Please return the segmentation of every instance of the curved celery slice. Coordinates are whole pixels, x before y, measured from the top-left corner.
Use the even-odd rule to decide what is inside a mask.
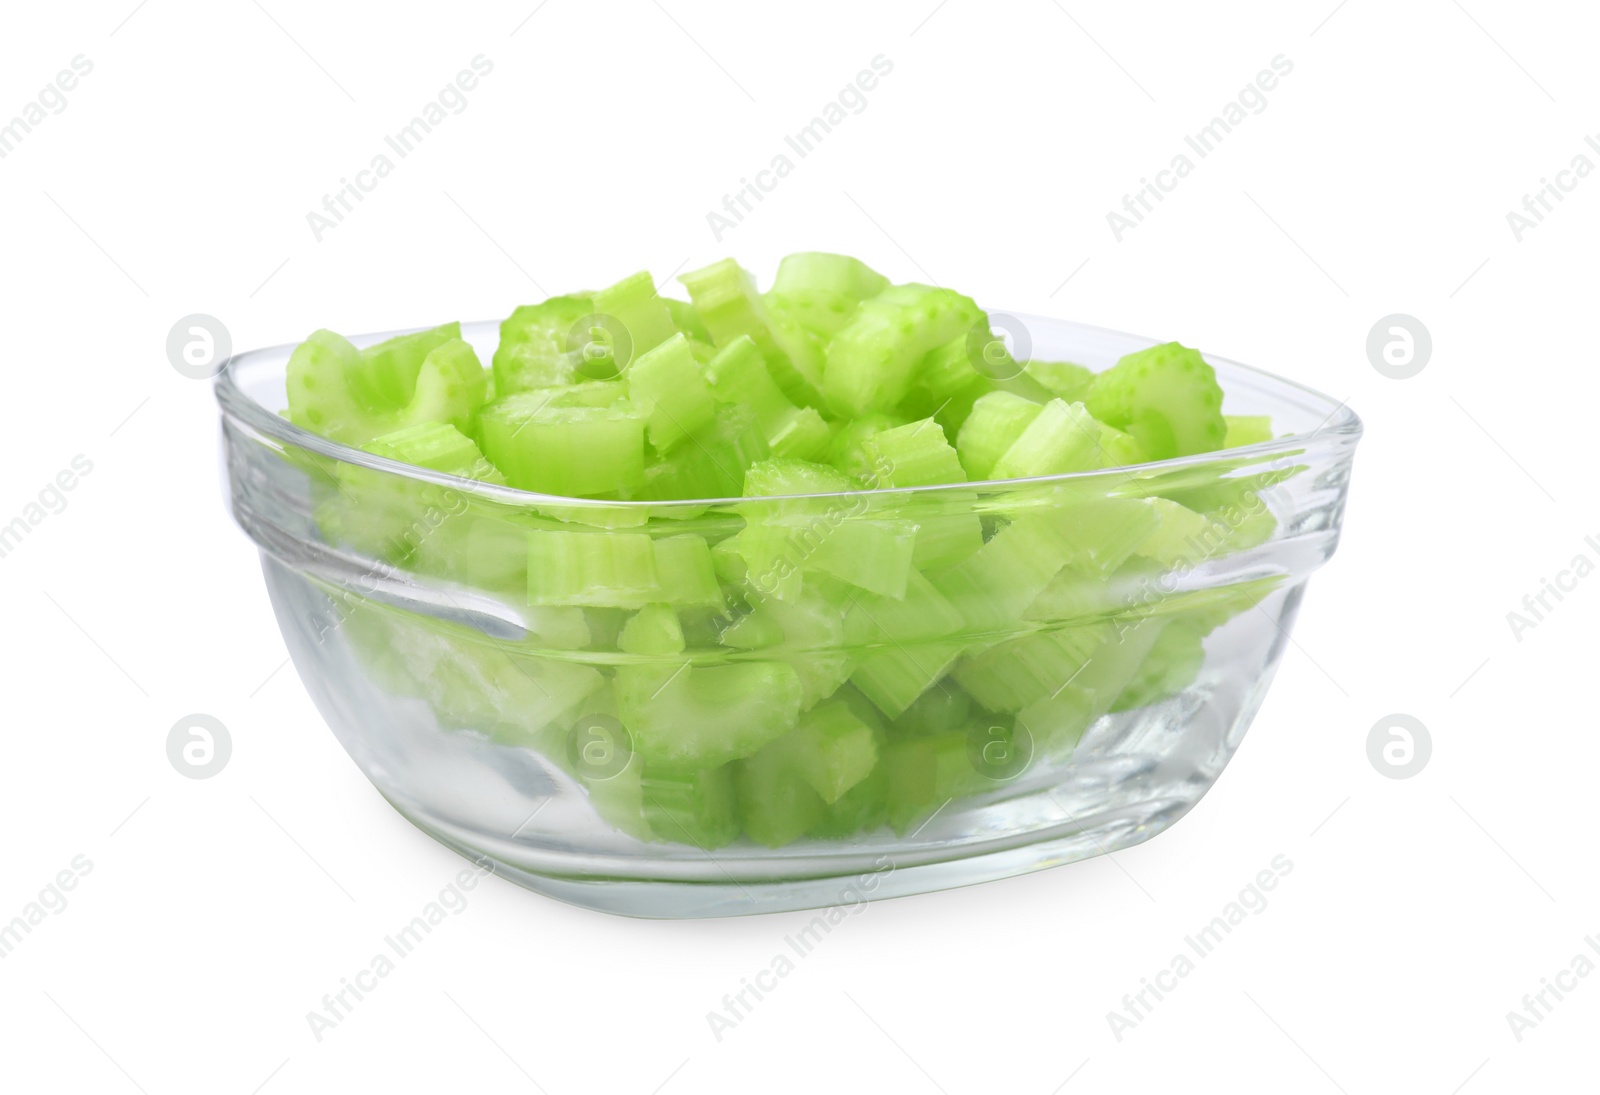
[[[837,414],[856,415],[893,409],[910,391],[917,363],[930,351],[964,335],[983,319],[983,313],[970,299],[952,291],[924,285],[911,284],[891,287],[863,303],[851,320],[828,344],[822,387],[830,408]]]
[[[1173,341],[1123,356],[1115,365],[1095,377],[1087,396],[1087,407],[1095,418],[1133,435],[1151,459],[1158,460],[1220,449],[1226,436],[1226,425],[1220,411],[1223,396],[1213,370],[1197,352]]]
[[[618,666],[614,684],[620,719],[631,731],[634,749],[645,762],[671,768],[711,768],[750,755],[794,726],[800,714],[801,686],[793,667],[781,662],[745,662],[699,667],[683,662],[677,665]]]

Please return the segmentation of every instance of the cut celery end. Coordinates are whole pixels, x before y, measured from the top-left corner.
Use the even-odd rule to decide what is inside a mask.
[[[745,407],[724,406],[718,410],[712,423],[645,468],[645,483],[638,496],[650,500],[713,499],[738,497],[741,493],[747,467],[769,456],[767,444],[756,423],[754,413]]]
[[[1222,393],[1211,366],[1197,352],[1173,341],[1129,354],[1095,377],[1087,396],[1088,410],[1099,420],[1131,434],[1152,461],[1212,451],[1222,447],[1227,428],[1221,413]]]
[[[617,638],[617,648],[626,653],[645,656],[663,656],[682,653],[686,647],[683,629],[676,610],[664,604],[651,604],[642,609],[627,621]]]
[[[362,350],[358,385],[379,405],[401,406],[411,401],[423,362],[435,349],[450,341],[460,341],[460,324],[453,322],[429,330],[396,336]]]
[[[1166,498],[1153,497],[1141,500],[1155,513],[1157,520],[1156,526],[1137,548],[1137,553],[1166,567],[1172,567],[1181,560],[1192,566],[1206,558],[1205,544],[1210,523],[1206,517]]]
[[[858,519],[847,519],[821,535],[814,548],[800,563],[804,568],[820,570],[851,585],[869,592],[897,599],[904,596],[912,568],[917,528],[902,522]]]
[[[884,413],[861,416],[835,425],[833,434],[822,460],[854,479],[864,482],[876,482],[884,470],[873,463],[866,453],[865,444],[868,439],[878,433],[904,424],[905,420],[898,416]]]
[[[1179,617],[1171,621],[1161,630],[1149,652],[1111,707],[1112,712],[1126,711],[1160,702],[1175,696],[1194,682],[1203,666],[1205,655],[1202,633],[1189,621]]]
[[[861,302],[883,291],[888,285],[888,280],[856,259],[847,256],[816,252],[789,254],[780,263],[767,299],[780,302],[782,309],[808,329],[824,337],[831,337],[846,324]]]
[[[961,613],[919,571],[910,572],[904,598],[896,599],[861,593],[846,611],[846,628],[868,651],[849,678],[889,719],[897,717],[939,680],[967,646],[962,634],[965,621]]]
[[[474,442],[454,426],[445,423],[429,422],[407,427],[379,436],[364,446],[368,452],[400,462],[460,476],[504,484],[504,477],[486,461]]]
[[[683,534],[656,539],[653,546],[655,570],[662,602],[676,606],[703,608],[719,610],[726,606],[713,565],[708,544],[703,537],[693,534]]]
[[[1115,636],[1115,627],[1104,624],[1042,632],[1003,642],[960,662],[951,674],[967,693],[991,711],[1015,713],[1074,684],[1096,652]]]
[[[641,609],[651,602],[662,599],[653,540],[644,533],[593,533],[541,530],[528,533],[528,600],[532,605],[568,605]]]
[[[648,437],[653,447],[663,453],[711,424],[715,415],[714,399],[684,335],[677,334],[638,356],[627,372],[629,394],[634,406],[647,416]]]
[[[735,784],[742,827],[747,837],[756,843],[770,847],[779,847],[793,842],[823,822],[828,816],[827,804],[793,764],[791,753],[780,741],[776,741],[735,766]]]
[[[318,329],[293,351],[287,364],[286,382],[289,420],[295,425],[347,444],[359,445],[393,428],[375,394],[363,380],[360,351],[347,340],[332,331]]]
[[[825,698],[835,695],[850,675],[854,664],[848,649],[842,608],[835,593],[813,589],[799,592],[789,601],[770,596],[756,599],[749,611],[725,629],[721,637],[722,645],[735,649],[764,652],[791,665],[799,678],[802,691],[802,710],[807,710]]]
[[[618,666],[614,682],[620,719],[631,731],[635,751],[647,763],[669,768],[712,768],[753,754],[765,744],[781,736],[795,725],[800,713],[801,686],[793,668],[781,662],[743,662],[697,668],[685,662],[675,666]]]
[[[1042,405],[1008,392],[992,392],[977,399],[959,430],[956,445],[959,458],[970,479],[974,481],[991,479],[995,466],[1043,409]]]
[[[980,789],[985,779],[974,769],[969,753],[968,734],[952,731],[918,738],[890,741],[885,747],[882,761],[887,773],[887,811],[889,823],[903,835],[925,820],[952,798]]]
[[[528,601],[534,605],[573,605],[597,608],[643,609],[653,603],[684,607],[722,608],[724,603],[705,540],[693,533],[653,539],[646,533],[598,532],[573,532],[544,529],[528,532]]]
[[[1224,415],[1225,433],[1222,447],[1226,449],[1261,443],[1272,439],[1271,417],[1267,415],[1240,416],[1232,415]]]
[[[697,346],[713,346],[714,340],[692,303],[668,297],[661,297],[675,328],[685,335]]]
[[[726,343],[706,367],[705,374],[717,399],[724,402],[749,407],[756,415],[764,430],[770,431],[796,407],[774,381],[763,356],[756,344],[748,335],[740,335]]]
[[[1041,408],[996,462],[989,475],[997,479],[1043,476],[1090,470],[1104,466],[1105,462],[1100,446],[1100,426],[1081,403],[1068,404],[1059,399],[1053,399]]]
[[[831,805],[869,774],[877,762],[877,745],[872,727],[853,713],[848,705],[839,700],[819,705],[803,716],[799,724],[784,740],[793,751],[796,768],[823,800]]]
[[[749,337],[762,354],[774,380],[789,399],[796,404],[817,405],[819,401],[814,377],[804,374],[774,330],[773,316],[756,291],[750,276],[731,257],[679,276],[679,280],[688,290],[696,308],[718,347],[724,348],[741,336]]]
[[[964,482],[967,478],[956,451],[947,441],[943,429],[931,417],[872,434],[862,442],[862,452],[874,474],[873,485],[877,487],[905,488],[925,485]]]
[[[492,360],[495,393],[500,396],[547,386],[570,384],[577,378],[577,368],[581,361],[573,331],[580,320],[594,312],[593,298],[588,293],[551,297],[540,304],[519,306],[500,326],[499,342]]]
[[[624,372],[647,352],[671,338],[677,330],[664,299],[659,296],[653,279],[648,271],[640,271],[595,294],[593,300],[597,323],[606,333],[595,337],[610,340],[611,357],[608,370],[601,362],[605,351],[589,354],[589,365],[584,370],[592,375]]]
[[[812,461],[822,458],[826,453],[832,438],[832,433],[827,423],[814,407],[794,408],[783,417],[768,435],[769,448],[774,456]]]
[[[537,392],[504,397],[483,410],[478,427],[484,453],[515,488],[571,497],[627,497],[641,488],[644,481],[644,418],[624,402],[607,407],[553,406]]]
[[[891,410],[909,394],[917,364],[930,351],[964,335],[983,319],[983,312],[968,298],[938,287],[912,284],[890,287],[862,304],[848,324],[835,335],[828,345],[822,386],[829,406],[838,414],[855,415]]]
[[[725,766],[689,772],[668,772],[645,765],[640,774],[641,813],[649,832],[657,839],[691,845],[706,851],[732,843],[739,836],[740,824],[733,767]]]

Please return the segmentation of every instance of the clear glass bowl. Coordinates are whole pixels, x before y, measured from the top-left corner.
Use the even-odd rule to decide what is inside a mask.
[[[281,417],[288,346],[236,355],[216,378],[233,515],[260,548],[268,590],[299,675],[345,749],[398,812],[446,845],[541,893],[590,908],[647,917],[715,916],[841,905],[995,879],[1129,847],[1165,830],[1201,798],[1233,754],[1270,684],[1310,573],[1335,551],[1360,420],[1325,396],[1248,367],[1214,359],[1230,414],[1269,414],[1279,439],[1232,450],[1107,471],[1035,479],[781,499],[614,503],[542,496],[398,464],[307,433]],[[654,655],[618,638],[628,607],[528,606],[527,537],[551,531],[585,532],[656,551],[663,540],[715,568],[673,567],[702,577],[702,608],[682,610],[685,650]],[[1023,317],[1036,357],[1102,368],[1151,341],[1055,320]],[[819,701],[829,713],[815,749],[734,762]],[[882,577],[871,562],[914,534],[917,570],[907,588],[864,589]],[[750,525],[768,539],[759,576],[718,545]],[[1150,540],[1156,498],[1174,499],[1206,519]],[[494,322],[462,327],[485,361],[498,339]]]

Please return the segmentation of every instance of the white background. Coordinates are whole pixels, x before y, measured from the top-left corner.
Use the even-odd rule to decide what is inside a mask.
[[[56,912],[0,962],[0,1086],[17,1090],[207,1092],[380,1090],[1117,1092],[1197,1085],[1246,1091],[1491,1092],[1592,1089],[1600,975],[1587,978],[1519,1041],[1506,1018],[1600,934],[1592,798],[1600,752],[1591,698],[1600,579],[1586,579],[1519,641],[1506,615],[1571,562],[1600,523],[1591,492],[1600,177],[1589,177],[1519,243],[1505,217],[1600,133],[1595,13],[1589,5],[1437,0],[1200,4],[1067,1],[752,4],[651,0],[335,5],[296,0],[8,5],[0,38],[0,121],[82,53],[94,70],[0,165],[0,298],[6,323],[0,524],[18,515],[76,454],[94,468],[0,565],[7,638],[0,921],[17,914],[78,854],[94,864]],[[1340,554],[1314,579],[1276,684],[1239,754],[1210,795],[1167,835],[1109,858],[979,887],[873,905],[847,921],[720,1043],[706,1020],[808,917],[653,923],[581,912],[493,879],[319,1043],[305,1020],[462,866],[386,806],[340,750],[285,661],[251,546],[222,510],[210,387],[171,368],[163,344],[179,316],[215,314],[241,349],[293,340],[324,324],[350,333],[505,315],[514,305],[650,267],[658,277],[732,253],[766,277],[786,251],[854,252],[898,280],[939,280],[990,304],[1185,341],[1345,397],[1366,421]],[[495,66],[468,100],[319,244],[305,218],[478,53]],[[1280,53],[1295,67],[1254,114],[1119,243],[1105,216]],[[1294,864],[1269,901],[1119,1042],[1105,1019],[1279,853]],[[880,53],[894,72],[721,242],[705,217]],[[224,721],[235,753],[216,778],[186,780],[167,762],[167,730],[191,711]],[[1367,360],[1368,329],[1398,311],[1428,325],[1434,356],[1415,379],[1387,380]],[[1394,711],[1423,720],[1434,752],[1419,776],[1387,779],[1367,760],[1368,731]]]

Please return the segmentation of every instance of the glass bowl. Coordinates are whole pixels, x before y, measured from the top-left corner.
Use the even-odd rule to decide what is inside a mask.
[[[259,547],[269,594],[298,673],[346,751],[400,814],[447,846],[538,892],[589,908],[644,917],[716,916],[843,905],[996,879],[1126,848],[1167,829],[1210,789],[1259,707],[1286,644],[1309,574],[1335,551],[1360,420],[1324,395],[1242,365],[1214,359],[1229,414],[1270,415],[1278,439],[1219,452],[1103,471],[1021,480],[795,497],[667,502],[605,502],[538,495],[399,464],[305,432],[282,418],[288,346],[235,355],[216,377],[232,514]],[[1152,341],[1056,320],[1022,317],[1035,357],[1103,368]],[[672,590],[603,584],[573,596],[571,575],[604,572],[618,556],[634,560]],[[488,361],[499,328],[491,322],[463,325],[463,335]],[[673,601],[677,629],[645,605]]]

